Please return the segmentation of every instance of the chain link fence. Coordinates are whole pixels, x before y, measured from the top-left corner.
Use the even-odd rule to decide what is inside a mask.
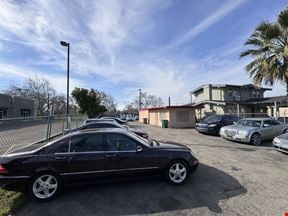
[[[81,125],[87,117],[84,115],[71,115],[67,117],[67,115],[57,115],[53,116],[39,116],[35,118],[33,117],[5,119],[0,119],[0,155],[7,151],[13,149],[41,141],[47,141],[56,136],[62,134],[64,129],[68,128],[72,128]]]

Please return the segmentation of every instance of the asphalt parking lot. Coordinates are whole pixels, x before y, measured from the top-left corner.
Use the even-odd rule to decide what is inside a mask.
[[[158,127],[136,123],[130,123],[135,127],[141,128],[149,133],[150,137],[159,140],[171,141],[185,144],[190,147],[197,156],[201,164],[198,170],[189,180],[186,185],[178,187],[170,186],[165,182],[157,180],[142,180],[81,186],[66,189],[64,193],[54,201],[41,203],[30,201],[15,214],[28,216],[33,215],[120,215],[146,215],[150,214],[163,215],[248,215],[275,216],[284,215],[284,211],[288,212],[288,155],[275,151],[271,146],[271,142],[267,142],[260,146],[253,146],[227,141],[219,137],[203,135],[192,129],[163,129]]]

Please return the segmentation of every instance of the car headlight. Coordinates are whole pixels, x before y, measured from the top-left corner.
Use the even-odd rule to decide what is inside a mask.
[[[210,124],[210,125],[207,126],[209,127],[216,127],[218,125],[214,124]]]
[[[243,131],[239,130],[238,133],[240,135],[245,135],[243,136],[248,135],[248,131]]]
[[[280,143],[281,142],[279,138],[277,137],[276,136],[273,140],[273,143]]]

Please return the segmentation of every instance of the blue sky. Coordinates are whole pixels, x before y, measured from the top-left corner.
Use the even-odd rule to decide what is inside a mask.
[[[273,21],[278,13],[288,5],[286,0],[149,0],[52,0],[18,0],[12,1],[0,0],[0,89],[4,89],[11,84],[21,84],[24,78],[36,76],[42,76],[48,79],[59,93],[65,94],[66,88],[66,49],[59,44],[60,40],[70,41],[71,47],[71,89],[76,86],[90,88],[95,88],[111,94],[116,100],[121,109],[137,95],[139,87],[146,92],[162,97],[166,103],[171,96],[172,104],[188,103],[190,99],[189,92],[200,85],[208,83],[220,83],[243,84],[249,83],[250,79],[244,69],[249,59],[239,59],[239,53],[244,50],[243,44],[258,23],[265,20]],[[284,84],[276,83],[269,95],[285,95]]]

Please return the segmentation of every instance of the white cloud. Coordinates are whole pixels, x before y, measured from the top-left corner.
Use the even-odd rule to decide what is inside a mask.
[[[169,50],[162,49],[141,55],[134,52],[139,57],[136,61],[131,60],[129,55],[125,56],[127,50],[132,47],[142,46],[142,40],[150,32],[157,31],[154,15],[168,8],[172,2],[165,0],[133,0],[129,1],[123,0],[72,1],[44,0],[33,0],[21,2],[2,0],[0,4],[1,11],[0,16],[0,40],[7,44],[14,43],[22,47],[27,47],[40,56],[37,60],[31,59],[9,64],[5,63],[0,59],[0,76],[7,78],[19,77],[26,78],[35,74],[41,75],[50,80],[58,92],[66,93],[66,77],[39,71],[39,66],[52,67],[60,67],[64,72],[66,68],[66,49],[59,44],[60,39],[71,42],[71,89],[75,86],[95,87],[93,83],[102,82],[108,85],[119,85],[123,82],[126,86],[119,88],[120,98],[115,98],[122,107],[138,94],[138,89],[160,96],[165,100],[170,96],[173,104],[188,103],[190,99],[188,92],[202,84],[211,83],[246,83],[250,81],[243,68],[246,62],[235,60],[229,60],[227,56],[239,51],[239,46],[226,46],[217,51],[222,55],[211,54],[202,59],[180,59],[176,61],[169,58]],[[172,42],[168,47],[175,47],[186,43],[225,17],[248,0],[231,0],[193,27],[189,31]],[[89,84],[74,78],[75,76],[90,80]],[[101,79],[96,80],[95,75]]]
[[[21,67],[13,65],[6,64],[0,63],[0,76],[1,76],[6,79],[9,77],[12,79],[23,79],[32,78],[36,76],[45,78],[45,79],[49,80],[51,84],[55,89],[58,93],[65,94],[66,94],[66,76],[62,75],[49,75],[49,74],[37,71],[28,67]],[[85,84],[78,80],[71,78],[70,79],[70,85],[69,83],[70,89],[70,94],[74,87],[85,87]]]
[[[191,40],[196,36],[206,30],[210,27],[218,22],[225,17],[234,10],[239,7],[248,0],[240,0],[234,1],[236,0],[230,0],[229,2],[225,2],[221,7],[212,14],[205,19],[203,20],[195,26],[192,27],[188,32],[183,35],[182,35],[170,43],[167,48],[171,48],[179,46],[184,44]]]

